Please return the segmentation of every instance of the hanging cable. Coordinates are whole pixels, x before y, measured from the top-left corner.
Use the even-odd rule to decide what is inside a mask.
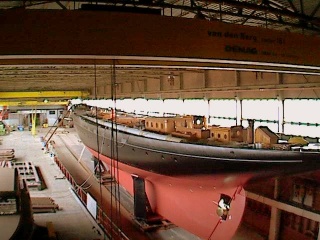
[[[117,142],[116,149],[116,165],[118,181],[117,182],[117,191],[118,207],[117,211],[118,217],[118,223],[119,229],[122,229],[121,222],[121,218],[120,220],[121,214],[121,210],[120,206],[121,202],[120,195],[120,183],[119,164],[118,154],[119,152],[118,143],[118,138],[117,123],[116,125],[116,144]],[[116,77],[115,60],[113,60],[113,66],[114,84],[114,108],[116,112],[116,106],[117,88]],[[117,115],[115,111],[115,122],[117,122]]]
[[[100,152],[99,133],[98,114],[98,108],[99,107],[95,106],[95,113],[96,133],[97,155],[98,165],[97,165],[99,169],[99,185],[100,199],[100,203],[102,211],[103,211],[104,207],[103,208],[103,203],[102,184],[102,169],[101,165]],[[97,98],[97,87],[98,89],[97,82],[97,75],[96,62],[94,62],[94,96],[96,100]],[[104,214],[101,214],[102,219],[102,223],[104,223]],[[104,239],[106,239],[105,233],[104,235]]]
[[[113,139],[114,123],[113,119],[114,111],[113,106],[111,106],[111,128],[110,147],[110,170],[111,178],[113,179],[115,178],[114,171],[114,164],[113,162],[114,156],[113,152],[114,148],[114,137]],[[114,223],[113,208],[113,189],[114,185],[112,180],[110,186],[111,194],[110,198],[111,202],[111,213],[110,217],[111,223]],[[111,86],[110,84],[111,90],[111,98],[113,102],[113,82],[112,65],[111,68]],[[113,231],[111,231],[111,239],[113,235]]]
[[[120,209],[121,204],[120,197],[120,189],[119,182],[120,178],[119,173],[118,148],[117,139],[117,124],[116,101],[116,81],[115,64],[115,60],[113,60],[113,63],[111,69],[111,97],[113,104],[113,106],[111,110],[111,142],[111,173],[112,177],[117,177],[117,180],[115,184],[111,184],[111,193],[114,194],[115,200],[115,210],[116,208],[115,217],[115,222],[119,229],[121,230],[121,223],[120,218],[121,214]]]

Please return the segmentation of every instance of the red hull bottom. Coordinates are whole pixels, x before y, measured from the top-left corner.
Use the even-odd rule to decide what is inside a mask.
[[[133,182],[131,173],[145,179],[146,192],[153,211],[178,226],[201,238],[207,239],[224,240],[232,238],[236,231],[241,221],[245,206],[245,192],[241,186],[252,176],[250,174],[233,176],[229,175],[187,176],[170,177],[149,172],[123,164],[119,162],[117,163],[104,155],[99,155],[101,160],[109,166],[118,166],[118,170],[113,172],[119,174],[115,176],[118,182],[133,196]],[[228,195],[233,198],[230,207],[229,214],[226,220],[223,220],[217,215],[218,203],[222,194]],[[98,155],[94,150],[88,149],[97,159]]]

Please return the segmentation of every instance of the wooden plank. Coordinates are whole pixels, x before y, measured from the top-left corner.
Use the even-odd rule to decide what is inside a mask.
[[[13,153],[15,153],[14,149],[0,149],[0,161],[11,161],[15,158],[15,154]]]
[[[53,199],[49,197],[33,197],[31,198],[32,208],[35,213],[53,212],[57,212],[55,211],[59,210],[59,205],[55,203]]]

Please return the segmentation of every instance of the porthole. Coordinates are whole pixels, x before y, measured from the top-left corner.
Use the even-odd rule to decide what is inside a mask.
[[[224,134],[224,139],[227,139],[227,134]]]
[[[220,132],[218,135],[218,138],[221,138]]]

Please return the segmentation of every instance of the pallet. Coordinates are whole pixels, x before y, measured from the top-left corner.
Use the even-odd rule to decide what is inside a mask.
[[[0,155],[4,155],[14,153],[14,149],[0,149]]]
[[[13,155],[11,156],[0,156],[0,161],[13,161],[15,158],[15,156]]]

